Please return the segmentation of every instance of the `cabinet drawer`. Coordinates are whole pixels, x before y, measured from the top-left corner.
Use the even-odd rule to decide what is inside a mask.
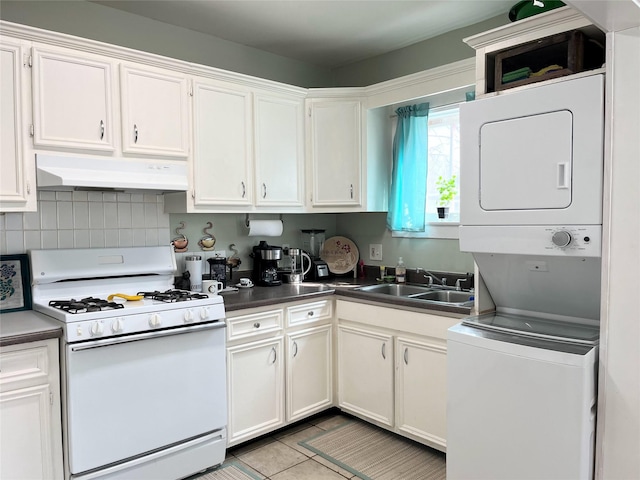
[[[274,332],[278,332],[283,326],[283,310],[280,309],[271,311],[239,316],[232,318],[227,318],[228,327],[227,328],[227,340],[231,341],[239,339],[253,337],[267,333]]]
[[[9,347],[0,354],[0,385],[5,391],[10,384],[15,384],[16,388],[21,387],[25,384],[35,385],[38,384],[48,383],[49,368],[48,353],[47,346],[43,345],[37,347],[16,349],[7,351]]]
[[[287,317],[288,321],[287,326],[292,326],[309,323],[324,319],[331,318],[332,314],[332,300],[323,300],[316,302],[308,303],[291,306],[287,308]]]

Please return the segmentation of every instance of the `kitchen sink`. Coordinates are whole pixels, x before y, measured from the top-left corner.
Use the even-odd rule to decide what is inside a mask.
[[[373,285],[355,288],[354,290],[363,292],[404,297],[428,293],[432,291],[431,288],[417,285],[397,284],[376,284],[378,285]]]
[[[405,284],[378,284],[374,285],[353,288],[354,291],[379,295],[387,295],[396,297],[421,303],[428,303],[450,305],[460,307],[468,307],[473,305],[473,293],[450,289],[443,287],[428,286]]]
[[[468,292],[452,290],[438,290],[419,294],[410,295],[410,298],[422,300],[450,303],[458,303],[473,302],[473,294]]]

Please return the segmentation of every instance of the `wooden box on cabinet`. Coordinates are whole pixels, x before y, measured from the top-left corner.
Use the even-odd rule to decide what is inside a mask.
[[[489,79],[488,86],[490,91],[498,91],[577,73],[587,70],[600,68],[604,62],[604,38],[592,38],[579,30],[573,30],[533,41],[507,49],[495,52],[487,60],[487,75]],[[562,67],[539,76],[531,76],[513,81],[503,82],[503,75],[516,70],[527,67],[534,73],[553,65],[558,65]],[[490,73],[494,73],[493,80]]]

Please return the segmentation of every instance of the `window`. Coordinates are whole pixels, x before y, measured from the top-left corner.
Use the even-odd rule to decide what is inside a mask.
[[[413,237],[458,238],[457,229],[460,212],[460,202],[458,193],[450,205],[448,217],[443,220],[438,218],[437,210],[439,195],[436,185],[437,180],[441,175],[446,180],[456,175],[458,192],[460,183],[460,132],[459,109],[457,104],[430,109],[426,135],[428,135],[428,155],[426,207],[427,221],[425,232],[392,232],[393,237]]]

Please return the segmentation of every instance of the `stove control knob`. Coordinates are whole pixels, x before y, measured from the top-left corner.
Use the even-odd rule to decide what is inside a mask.
[[[114,319],[111,325],[111,329],[113,333],[119,333],[123,331],[124,323],[122,318],[119,317]]]
[[[101,321],[97,321],[92,324],[90,328],[90,332],[92,336],[97,336],[102,334],[104,330],[104,327]]]
[[[186,323],[193,322],[194,318],[194,314],[192,309],[189,309],[184,312],[184,320]]]
[[[572,237],[570,233],[564,230],[560,230],[553,234],[552,239],[553,244],[559,247],[563,248],[568,246],[572,242]]]
[[[151,314],[149,318],[149,323],[150,327],[159,327],[161,324],[161,318],[159,314],[155,313],[156,314]]]
[[[208,318],[209,314],[209,308],[207,307],[202,307],[200,311],[200,316],[202,320],[206,320]]]

